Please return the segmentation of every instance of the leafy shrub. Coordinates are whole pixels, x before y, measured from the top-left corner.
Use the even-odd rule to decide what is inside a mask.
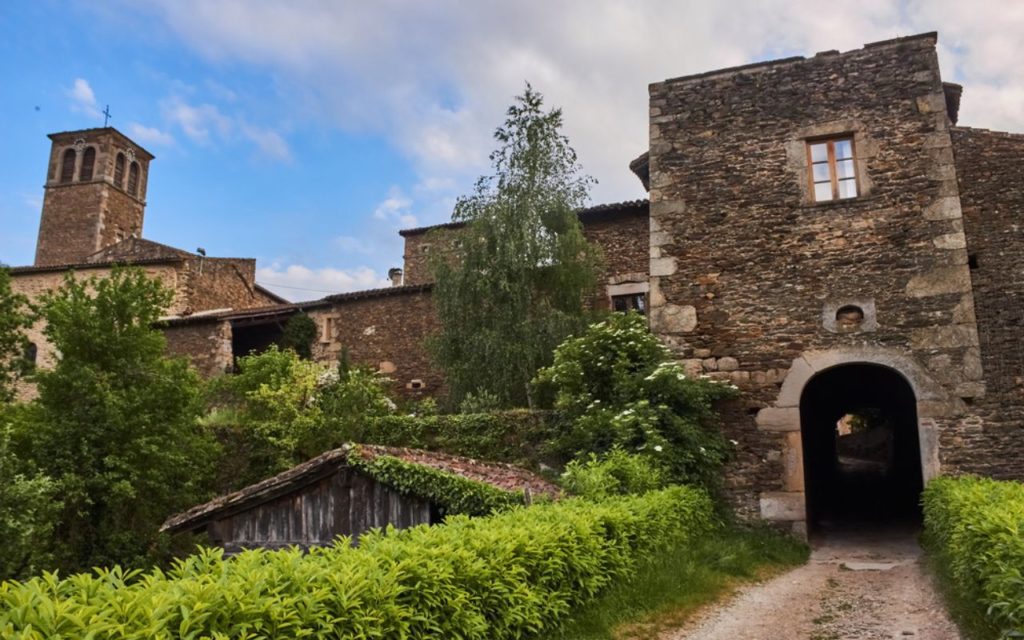
[[[349,462],[380,482],[404,494],[420,496],[439,506],[443,515],[454,514],[480,516],[523,504],[524,499],[521,492],[509,492],[487,484],[418,464],[413,464],[391,456],[378,456],[369,461],[355,454],[349,457]]]
[[[312,358],[312,343],[317,334],[317,327],[315,321],[308,315],[301,312],[290,317],[286,322],[282,333],[281,346],[286,350],[293,350],[302,358],[308,360]]]
[[[572,608],[588,601],[610,584],[630,578],[649,556],[707,534],[713,525],[712,504],[705,492],[675,486],[664,491],[595,503],[579,500],[521,508],[487,518],[452,517],[442,526],[370,533],[353,549],[346,538],[331,547],[311,550],[247,551],[226,562],[219,550],[207,550],[178,562],[172,570],[138,575],[115,568],[61,579],[51,574],[22,583],[0,584],[0,636],[20,639],[108,637],[125,638],[362,638],[369,639],[440,638],[489,639],[520,638],[558,627]]]
[[[938,564],[961,595],[974,602],[984,611],[989,621],[1006,634],[1014,633],[1024,635],[1024,484],[971,477],[961,478],[938,478],[929,483],[923,497],[927,545],[938,555]]]
[[[571,426],[558,442],[556,450],[565,455],[606,452],[615,447],[657,457],[672,481],[713,486],[730,449],[718,428],[718,417],[714,409],[716,401],[736,396],[736,387],[706,379],[686,376],[667,348],[647,330],[645,319],[637,314],[611,314],[608,319],[590,326],[584,335],[562,343],[555,352],[553,365],[540,371],[534,383],[539,388],[538,395],[553,397],[554,407],[571,420]]]
[[[568,459],[552,454],[548,445],[560,433],[560,417],[555,413],[524,410],[511,410],[484,414],[410,415],[394,415],[367,419],[353,430],[351,440],[362,443],[419,448],[493,461],[515,463],[534,468],[544,461],[560,466]]]
[[[495,394],[485,389],[474,392],[468,392],[462,401],[459,406],[459,413],[466,414],[485,413],[495,411],[501,408],[501,399]]]
[[[184,358],[165,358],[165,337],[154,325],[174,296],[172,292],[137,268],[113,269],[108,278],[77,278],[70,273],[60,287],[41,297],[41,314],[46,323],[45,333],[58,355],[54,368],[35,372],[39,396],[11,434],[16,453],[54,481],[62,506],[51,536],[38,539],[38,545],[52,545],[55,566],[68,571],[117,562],[133,566],[147,566],[166,557],[170,540],[157,532],[166,516],[209,497],[215,442],[195,424],[202,410],[200,379]]]
[[[53,561],[45,541],[50,538],[62,504],[58,498],[57,485],[51,478],[38,472],[30,462],[17,457],[11,448],[11,435],[25,408],[0,404],[0,538],[3,542],[3,552],[0,556],[0,580],[27,577],[51,566]]]
[[[614,448],[607,453],[600,456],[590,453],[586,460],[574,460],[567,465],[562,477],[563,485],[569,492],[591,499],[603,499],[611,496],[625,494],[640,494],[661,488],[665,485],[665,473],[649,457],[628,453],[620,448]]]
[[[367,417],[389,414],[395,407],[385,393],[386,379],[367,369],[343,366],[333,368],[326,364],[304,360],[292,350],[281,350],[273,346],[265,352],[239,358],[237,374],[220,377],[211,383],[210,402],[212,409],[202,422],[216,431],[226,450],[227,459],[221,466],[232,471],[221,483],[222,489],[235,488],[260,480],[353,439],[352,434]]]

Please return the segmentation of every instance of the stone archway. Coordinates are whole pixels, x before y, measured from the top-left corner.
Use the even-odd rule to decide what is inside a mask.
[[[758,430],[780,433],[782,441],[783,471],[779,490],[760,492],[759,499],[761,517],[766,520],[790,524],[797,535],[807,536],[807,497],[805,487],[804,450],[801,434],[801,398],[808,383],[818,374],[843,365],[875,365],[893,370],[905,379],[916,400],[917,437],[920,455],[921,483],[925,484],[940,473],[936,418],[962,413],[962,401],[953,398],[912,358],[889,349],[866,347],[807,352],[795,360],[787,373],[774,405],[760,410],[755,419]]]

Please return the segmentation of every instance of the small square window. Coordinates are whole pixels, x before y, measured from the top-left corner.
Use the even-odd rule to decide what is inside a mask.
[[[808,142],[809,177],[812,194],[815,202],[854,198],[859,195],[857,180],[853,139],[848,137]]]
[[[631,310],[635,311],[642,315],[646,314],[646,294],[642,293],[617,295],[611,297],[612,307],[613,311],[626,313]]]

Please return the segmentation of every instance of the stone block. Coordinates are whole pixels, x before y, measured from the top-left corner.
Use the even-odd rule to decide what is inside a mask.
[[[783,487],[787,492],[801,492],[805,491],[801,433],[797,431],[785,432],[784,447],[782,453],[783,464],[784,468]]]
[[[806,521],[805,493],[801,492],[766,492],[761,494],[759,499],[761,518],[770,521]]]
[[[698,358],[710,358],[712,354],[711,349],[703,348],[695,348],[694,351],[694,356]]]
[[[800,412],[798,407],[789,407],[783,408],[771,407],[767,407],[760,410],[755,418],[755,422],[759,430],[784,432],[800,430]]]
[[[933,238],[933,243],[936,248],[941,249],[962,249],[966,248],[966,236],[961,232],[941,235]]]
[[[737,359],[733,357],[723,357],[718,359],[718,363],[717,368],[721,371],[734,371],[738,369],[739,363]]]
[[[955,266],[953,267],[941,267],[913,276],[906,285],[905,291],[908,296],[916,298],[971,291],[971,286],[969,269],[965,266]]]
[[[697,325],[697,316],[695,307],[687,305],[680,305],[666,304],[660,307],[653,308],[651,312],[651,329],[656,333],[685,333],[693,331]]]
[[[718,369],[717,360],[713,358],[706,358],[702,360],[703,369],[707,371],[714,371]]]
[[[650,275],[655,277],[672,275],[676,273],[677,269],[677,263],[675,257],[659,257],[650,259]]]
[[[684,359],[681,362],[685,376],[694,378],[699,377],[703,372],[702,363],[700,359]]]
[[[943,349],[953,349],[979,346],[977,329],[972,325],[948,325],[944,326],[919,328],[911,331],[911,348],[920,350]]]
[[[961,204],[959,197],[952,196],[938,198],[930,205],[925,209],[924,216],[926,220],[943,220],[958,219],[962,218]]]

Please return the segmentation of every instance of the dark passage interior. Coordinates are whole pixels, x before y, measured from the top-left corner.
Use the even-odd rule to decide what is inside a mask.
[[[886,367],[867,364],[841,365],[820,373],[806,385],[801,398],[801,427],[809,526],[812,531],[860,525],[910,523],[920,519],[919,500],[922,483],[915,396],[912,388],[902,375]]]

